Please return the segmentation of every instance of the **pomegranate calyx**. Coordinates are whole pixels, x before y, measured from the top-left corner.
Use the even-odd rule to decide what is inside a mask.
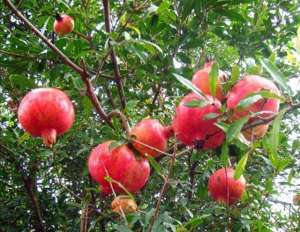
[[[173,127],[171,125],[169,126],[165,126],[163,132],[165,136],[167,139],[171,137],[174,133]]]
[[[51,147],[52,147],[53,144],[55,144],[57,135],[57,131],[54,129],[46,129],[44,130],[43,131],[41,137],[43,138],[43,142],[46,146]]]
[[[63,19],[63,17],[58,13],[57,12],[55,17],[57,21],[62,21]]]

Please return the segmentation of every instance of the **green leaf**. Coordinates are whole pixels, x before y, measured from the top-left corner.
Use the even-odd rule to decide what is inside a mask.
[[[208,113],[209,114],[205,114],[203,117],[204,120],[207,120],[214,119],[220,116],[220,114],[216,113]]]
[[[27,132],[26,131],[23,135],[18,138],[18,144],[22,144],[24,142],[30,139],[31,135]]]
[[[199,107],[200,108],[205,106],[209,103],[206,101],[201,99],[199,100],[193,100],[184,104],[186,106],[191,108],[195,108]]]
[[[154,169],[160,176],[163,176],[162,169],[160,165],[152,156],[149,156],[147,157],[150,163],[150,164]]]
[[[122,145],[123,144],[125,143],[121,141],[112,141],[109,146],[109,151],[111,151],[116,148]]]
[[[254,95],[248,96],[239,102],[238,106],[237,104],[237,109],[240,110],[244,108],[248,108],[247,107],[261,99],[262,99],[262,96],[260,94],[256,94]]]
[[[268,99],[277,99],[283,101],[285,101],[285,98],[274,93],[269,90],[262,90],[262,91],[248,95],[247,97],[240,101],[237,107],[240,109],[246,108],[257,101],[263,98]]]
[[[244,117],[240,119],[231,124],[228,129],[226,135],[227,140],[229,143],[233,141],[238,136],[241,131],[241,130],[246,122],[247,122],[249,118],[248,117]]]
[[[203,220],[211,216],[210,214],[204,214],[198,217],[196,217],[187,222],[184,226],[186,228],[190,230],[192,230],[199,226],[200,225],[205,221]]]
[[[226,142],[222,144],[221,153],[220,160],[222,165],[226,167],[227,165],[228,167],[229,161],[229,148],[227,143]]]
[[[278,68],[267,60],[268,59],[262,58],[259,59],[259,60],[261,64],[271,76],[275,82],[279,84],[281,87],[287,91],[290,96],[291,94],[291,90],[289,86],[287,85],[285,79],[284,81],[284,76]]]
[[[180,82],[186,87],[191,90],[198,95],[201,96],[205,97],[205,96],[198,88],[193,85],[193,83],[183,77],[182,76],[175,73],[173,73],[173,74],[179,82]]]
[[[216,96],[217,84],[218,79],[219,69],[218,63],[214,62],[211,68],[209,75],[209,86],[211,93],[212,96]]]
[[[249,154],[247,152],[240,160],[237,165],[235,169],[234,177],[235,179],[239,179],[243,174],[245,167],[247,163]]]
[[[279,163],[279,158],[277,152],[279,146],[280,132],[280,125],[283,117],[287,110],[288,109],[283,109],[285,110],[280,111],[277,116],[273,122],[272,131],[271,129],[270,135],[268,139],[268,146],[270,154],[269,153],[269,158],[272,163],[274,167],[277,167]]]

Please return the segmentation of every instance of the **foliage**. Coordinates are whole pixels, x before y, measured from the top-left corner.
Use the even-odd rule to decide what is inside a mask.
[[[298,83],[299,61],[299,36],[297,32],[300,12],[297,0],[284,1],[280,0],[217,0],[213,1],[199,0],[182,0],[110,1],[112,32],[106,32],[102,1],[92,0],[43,0],[12,1],[17,7],[44,35],[77,64],[84,60],[91,75],[90,80],[105,112],[122,108],[115,79],[114,66],[109,54],[112,47],[117,55],[120,74],[123,81],[126,106],[123,111],[132,126],[145,117],[151,116],[166,125],[171,123],[176,103],[188,92],[187,87],[177,80],[178,76],[190,81],[194,72],[203,66],[206,58],[212,58],[217,61],[219,68],[227,72],[231,77],[225,89],[229,89],[243,73],[258,74],[274,79],[284,93],[283,108],[300,100],[299,89],[292,85],[293,93],[288,86],[292,83]],[[86,86],[79,74],[63,63],[62,59],[16,17],[4,2],[0,6],[0,174],[0,231],[41,231],[37,223],[41,218],[47,231],[107,231],[146,231],[149,227],[164,180],[161,176],[167,176],[170,157],[164,157],[158,162],[151,160],[153,172],[147,185],[135,198],[139,206],[139,212],[127,216],[126,221],[112,212],[110,206],[112,198],[101,195],[98,186],[89,177],[86,164],[89,152],[94,146],[107,140],[125,141],[126,135],[117,119],[113,120],[114,130],[99,117],[86,93]],[[297,189],[300,165],[299,158],[299,109],[285,113],[279,114],[267,136],[249,145],[244,143],[240,135],[240,131],[245,122],[237,122],[230,125],[218,125],[228,132],[227,141],[222,148],[212,151],[191,150],[175,159],[168,189],[163,196],[159,213],[151,231],[226,231],[274,231],[299,231],[299,208],[281,199],[282,194],[293,194]],[[31,89],[42,86],[61,88],[71,97],[76,109],[76,120],[71,130],[60,138],[51,150],[42,145],[41,140],[32,137],[19,127],[15,109],[24,95]],[[228,163],[228,158],[233,165],[237,165],[237,177],[243,173],[248,184],[247,191],[240,203],[229,208],[212,201],[207,192],[208,178],[213,171]],[[56,12],[70,14],[75,20],[75,32],[60,38],[51,31]],[[88,230],[81,229],[86,211],[88,216]]]

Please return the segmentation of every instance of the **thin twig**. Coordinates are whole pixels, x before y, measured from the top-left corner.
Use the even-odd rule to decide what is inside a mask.
[[[119,117],[121,120],[122,126],[126,133],[127,137],[129,137],[130,129],[130,127],[128,121],[126,117],[123,113],[118,110],[115,110],[111,111],[108,115],[108,119],[110,120],[114,117]]]
[[[111,44],[110,39],[108,42],[108,45],[111,51],[110,52],[111,62],[112,60],[115,78],[115,81],[117,85],[118,93],[120,98],[122,109],[125,109],[126,103],[125,94],[124,96],[123,82],[120,74],[119,67],[117,60],[116,54]],[[105,27],[106,31],[108,34],[111,33],[110,18],[110,14],[109,1],[107,0],[103,0],[103,7],[105,22]]]
[[[261,118],[261,119],[256,120],[252,123],[250,123],[244,126],[242,130],[242,131],[246,131],[245,130],[253,128],[257,126],[266,124],[271,122],[275,119],[277,115],[276,114],[271,117],[264,119]],[[300,108],[300,103],[298,103],[290,105],[285,108],[286,109],[286,113],[289,112],[290,112],[296,109]]]

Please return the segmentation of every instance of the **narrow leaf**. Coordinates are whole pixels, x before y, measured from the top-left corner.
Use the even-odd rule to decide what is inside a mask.
[[[223,143],[221,150],[221,154],[220,159],[222,165],[226,167],[227,165],[228,167],[229,155],[229,150],[228,145],[227,143]]]
[[[240,119],[231,124],[228,129],[226,135],[227,140],[229,143],[233,141],[238,136],[241,131],[241,130],[246,122],[248,121],[248,117],[244,117]]]
[[[207,120],[214,119],[220,116],[220,114],[216,113],[208,113],[209,114],[205,114],[203,117],[204,120]]]
[[[173,73],[173,74],[179,82],[180,82],[186,87],[191,90],[198,95],[201,96],[205,97],[205,96],[198,88],[193,85],[194,84],[180,75]]]
[[[254,94],[256,95],[252,95],[247,97],[240,101],[238,105],[237,106],[238,110],[240,110],[244,108],[248,108],[247,107],[261,99],[262,99],[262,96],[259,94]]]
[[[266,59],[264,58],[260,58],[259,60],[261,64],[271,76],[276,83],[277,83],[290,94],[291,94],[291,90],[284,79],[284,76],[278,68]]]
[[[218,63],[214,62],[211,68],[209,75],[209,86],[211,93],[212,96],[216,96],[217,85],[219,70]]]
[[[160,165],[152,156],[149,156],[147,157],[150,163],[150,164],[159,175],[163,176],[162,169]]]
[[[277,154],[277,150],[279,145],[280,127],[281,122],[283,117],[287,110],[288,109],[283,109],[285,110],[280,111],[278,115],[273,122],[273,126],[271,131],[270,133],[269,142],[270,158],[272,158],[271,161],[273,160],[273,162],[272,163],[277,161],[278,159]]]
[[[205,106],[209,103],[207,101],[203,100],[193,100],[191,101],[184,104],[184,105],[191,108],[195,108],[200,107],[200,108]]]
[[[242,176],[247,163],[249,154],[247,152],[240,160],[237,165],[235,169],[234,177],[235,179],[239,179]]]

